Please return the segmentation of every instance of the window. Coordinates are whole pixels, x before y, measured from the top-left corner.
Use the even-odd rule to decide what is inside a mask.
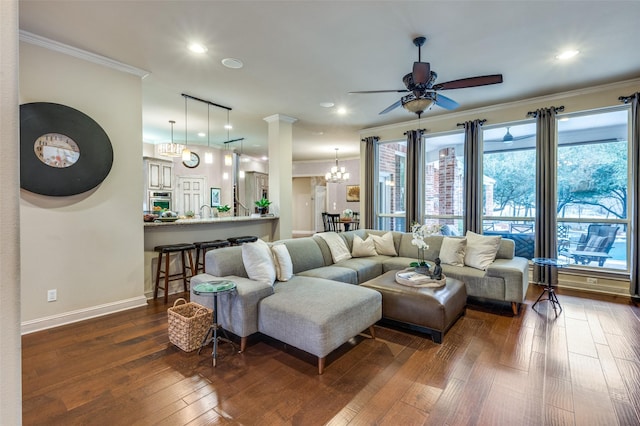
[[[592,113],[569,115],[560,119],[558,123],[557,205],[558,225],[567,230],[558,254],[567,257],[573,266],[584,267],[600,267],[612,269],[628,270],[628,245],[626,235],[629,228],[628,215],[629,202],[628,197],[629,176],[628,169],[628,110],[625,108]]]
[[[377,220],[377,229],[386,230],[392,230],[404,232],[405,228],[406,209],[405,205],[406,163],[406,141],[401,142],[381,143],[377,146],[378,172],[377,203],[376,222]]]
[[[535,149],[536,139],[534,121],[517,124],[483,129],[484,148],[483,161],[483,234],[498,235],[514,240],[516,255],[530,259],[534,257],[535,232],[534,225],[535,221],[536,153]]]
[[[459,235],[463,234],[464,194],[464,132],[458,132],[451,134],[425,137],[425,212],[424,223],[443,225],[443,233],[450,235]]]

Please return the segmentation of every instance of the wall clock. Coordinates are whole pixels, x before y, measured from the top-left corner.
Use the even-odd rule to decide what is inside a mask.
[[[198,166],[200,162],[200,158],[199,157],[196,153],[192,152],[191,151],[191,156],[189,160],[187,161],[183,161],[184,166],[188,167],[189,168],[194,168]]]
[[[20,105],[20,182],[21,188],[38,194],[50,196],[68,196],[83,193],[94,188],[104,181],[111,169],[113,161],[113,148],[107,135],[100,125],[87,115],[73,108],[60,104],[41,102]]]

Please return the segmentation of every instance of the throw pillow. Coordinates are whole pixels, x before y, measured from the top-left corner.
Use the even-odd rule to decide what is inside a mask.
[[[251,243],[244,243],[242,246],[242,258],[245,269],[249,278],[256,281],[265,282],[271,285],[274,283],[276,276],[274,260],[269,247],[264,241],[259,239],[255,242]]]
[[[276,272],[276,276],[278,281],[287,281],[292,278],[293,274],[293,267],[291,257],[289,252],[285,244],[279,243],[281,244],[274,244],[271,248],[275,264]]]
[[[484,270],[494,261],[501,241],[501,236],[485,236],[467,230],[466,234],[467,244],[464,260],[464,264],[477,269]]]
[[[370,236],[374,241],[376,253],[380,255],[397,256],[397,254],[393,240],[393,235],[390,231],[380,236],[371,234]]]
[[[441,263],[456,266],[464,266],[466,248],[467,244],[466,238],[459,238],[443,237],[443,239],[439,255]]]
[[[369,236],[366,240],[362,240],[358,235],[355,235],[353,241],[352,257],[364,257],[375,256],[379,253],[376,252],[374,240]]]

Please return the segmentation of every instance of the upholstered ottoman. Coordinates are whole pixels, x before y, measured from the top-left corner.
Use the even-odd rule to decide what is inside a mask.
[[[318,373],[322,374],[327,355],[356,335],[368,328],[373,338],[373,325],[382,318],[381,295],[376,291],[355,285],[341,283],[321,278],[294,276],[289,282],[277,282],[274,287],[274,294],[261,300],[258,307],[258,328],[260,332],[318,357]]]
[[[392,270],[376,278],[361,284],[361,286],[376,290],[382,294],[382,317],[391,322],[424,332],[431,335],[435,343],[441,343],[444,334],[465,311],[467,294],[464,283],[456,279],[447,278],[445,287],[438,288],[428,288],[412,287],[399,284],[395,281],[396,270]]]

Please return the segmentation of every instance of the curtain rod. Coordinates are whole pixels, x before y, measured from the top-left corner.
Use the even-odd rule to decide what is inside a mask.
[[[482,120],[478,120],[478,123],[482,126],[487,120],[488,119],[480,119]],[[455,125],[459,127],[461,126],[465,126],[466,123],[458,123]],[[472,122],[474,121],[469,121]]]
[[[419,131],[419,132],[423,133],[427,131],[426,127],[425,129],[415,129],[415,131]],[[406,135],[411,131],[406,131],[408,132],[404,132],[403,135],[407,136]]]
[[[565,107],[563,106],[556,107],[552,106],[547,109],[552,110],[554,110],[555,113],[562,112],[564,111]],[[532,117],[536,118],[539,110],[535,110],[537,111],[530,111],[527,113],[527,117]]]
[[[181,96],[191,99],[217,107],[225,109],[231,112],[232,108],[217,104],[210,101],[201,99],[187,94],[182,93]]]
[[[634,99],[634,97],[640,96],[640,92],[637,92],[633,94],[628,96],[620,96],[618,99],[619,101],[624,103],[626,104],[630,102]]]

